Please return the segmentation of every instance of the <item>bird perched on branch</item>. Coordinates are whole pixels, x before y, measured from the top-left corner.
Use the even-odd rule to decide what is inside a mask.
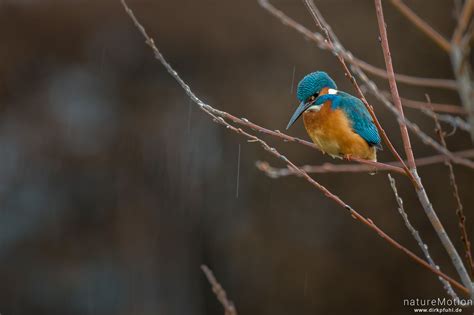
[[[382,149],[380,136],[372,118],[361,100],[347,93],[337,90],[336,83],[324,72],[318,71],[306,75],[299,83],[297,89],[297,96],[300,104],[289,121],[287,130],[302,114],[306,131],[312,140],[319,149],[333,157],[344,158],[349,158],[353,157],[368,160],[376,161],[376,149]]]

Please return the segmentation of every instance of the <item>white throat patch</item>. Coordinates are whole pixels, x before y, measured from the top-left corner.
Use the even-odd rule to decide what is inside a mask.
[[[320,111],[322,106],[320,105],[314,105],[308,108],[309,111],[316,111],[316,112]]]

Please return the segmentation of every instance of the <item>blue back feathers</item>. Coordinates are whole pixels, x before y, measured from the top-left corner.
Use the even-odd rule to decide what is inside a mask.
[[[319,97],[316,101],[315,105],[321,105],[330,100],[332,109],[342,109],[352,123],[352,129],[370,145],[382,149],[381,144],[381,138],[369,112],[361,100],[345,92],[338,91],[337,94],[326,94]]]
[[[297,97],[300,102],[304,102],[310,97],[315,94],[320,92],[324,87],[332,88],[333,89],[337,89],[335,82],[331,79],[327,73],[322,71],[319,71],[308,74],[299,82],[297,89]]]

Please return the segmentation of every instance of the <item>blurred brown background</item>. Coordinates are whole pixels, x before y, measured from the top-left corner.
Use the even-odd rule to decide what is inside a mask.
[[[198,266],[203,263],[210,265],[242,314],[407,314],[411,311],[403,306],[402,298],[446,296],[437,278],[388,245],[300,178],[269,179],[254,167],[256,160],[268,160],[272,165],[282,165],[257,146],[215,124],[196,108],[153,56],[118,1],[1,0],[0,7],[0,314],[223,314]],[[335,58],[283,25],[259,7],[256,1],[199,1],[129,0],[130,5],[170,62],[201,98],[212,105],[270,128],[283,130],[296,104],[294,86],[305,73],[319,69],[329,72],[342,90],[354,93]],[[366,174],[321,174],[314,177],[386,230],[392,236],[421,255],[398,214],[385,173],[370,176]],[[412,27],[390,4],[384,2],[390,42],[396,71],[419,76],[453,78],[449,59],[439,48]],[[319,7],[345,46],[357,56],[378,66],[384,66],[378,41],[373,1],[317,0]],[[461,250],[454,207],[445,166],[437,165],[420,169],[430,197],[454,242]],[[396,176],[408,214],[428,244],[435,259],[449,275],[455,275],[407,180]],[[452,0],[411,0],[406,2],[445,36],[451,36],[455,23]],[[267,139],[298,164],[314,164],[333,161],[306,147]],[[399,85],[402,96],[422,100],[427,92],[433,101],[460,104],[455,92]],[[471,234],[473,230],[473,170],[456,167]],[[275,0],[274,4],[313,30],[313,24],[301,1]],[[402,147],[394,118],[374,98],[369,98],[397,147]],[[473,147],[467,134],[459,131],[447,140],[453,150]],[[407,109],[407,114],[433,136],[433,123],[419,112]],[[428,156],[435,153],[413,137],[416,157]],[[300,123],[289,133],[307,138]],[[380,155],[380,161],[393,160],[386,149]],[[385,89],[386,81],[376,80]]]

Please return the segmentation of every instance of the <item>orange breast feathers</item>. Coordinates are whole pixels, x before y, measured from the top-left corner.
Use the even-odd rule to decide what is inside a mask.
[[[376,149],[370,146],[363,138],[353,131],[351,122],[347,117],[344,111],[340,109],[335,110],[331,109],[331,102],[327,101],[322,105],[306,111],[303,115],[305,129],[312,140],[319,149],[333,157],[354,157],[363,159],[376,161]]]

